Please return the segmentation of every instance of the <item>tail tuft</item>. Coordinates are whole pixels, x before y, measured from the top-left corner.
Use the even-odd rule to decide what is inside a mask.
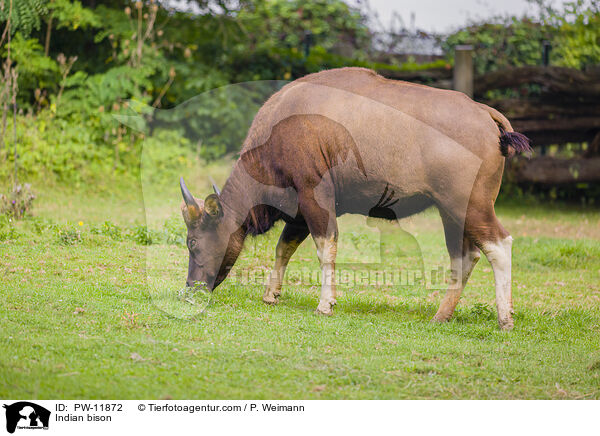
[[[504,157],[511,158],[518,154],[527,153],[529,157],[533,151],[531,144],[531,140],[523,134],[516,132],[507,132],[500,127],[500,151]]]

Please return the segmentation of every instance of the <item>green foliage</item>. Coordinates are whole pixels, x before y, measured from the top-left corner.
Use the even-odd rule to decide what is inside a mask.
[[[19,32],[14,35],[11,44],[11,57],[16,63],[19,74],[18,80],[20,96],[31,96],[35,89],[46,88],[55,89],[57,82],[59,69],[56,61],[44,55],[43,49],[36,38],[26,38]],[[5,46],[0,49],[0,57],[6,57],[7,51]]]
[[[88,76],[81,71],[66,81],[66,90],[61,100],[61,105],[57,110],[59,115],[66,118],[70,118],[77,122],[88,119],[90,127],[102,133],[107,129],[117,126],[112,114],[120,112],[122,108],[119,102],[134,97],[143,98],[142,89],[152,89],[152,82],[149,78],[155,71],[150,67],[134,68],[130,66],[124,65],[112,68],[106,72]]]
[[[0,3],[2,7],[0,10],[0,24],[6,23],[10,12],[12,3],[12,14],[10,14],[11,22],[11,33],[20,32],[25,35],[29,35],[34,29],[39,30],[41,25],[42,18],[48,11],[46,0],[5,0]]]
[[[57,238],[58,242],[62,245],[68,246],[77,244],[82,242],[83,238],[80,230],[67,228],[62,228],[57,231]]]
[[[600,5],[594,1],[591,6],[584,0],[565,3],[565,11],[561,14],[554,11],[547,20],[552,27],[558,29],[555,41],[554,58],[558,65],[580,69],[600,63]]]
[[[5,215],[12,218],[19,219],[23,218],[25,215],[30,214],[33,206],[33,202],[36,197],[29,183],[23,184],[16,184],[8,194],[9,195],[0,194],[0,215]]]
[[[266,99],[287,81],[327,68],[358,66],[377,69],[412,70],[449,67],[445,60],[424,64],[409,62],[396,66],[370,62],[371,36],[364,13],[341,0],[255,0],[247,2],[218,1],[219,9],[212,0],[197,2],[202,8],[200,13],[192,14],[170,10],[161,2],[135,2],[109,1],[93,9],[80,0],[14,0],[11,56],[16,62],[19,74],[18,106],[32,116],[19,116],[17,121],[20,152],[19,174],[34,177],[49,175],[50,180],[78,187],[96,180],[96,190],[109,189],[111,176],[140,177],[139,162],[156,167],[149,175],[153,184],[199,157],[208,161],[239,151],[254,115]],[[549,40],[553,43],[552,62],[582,68],[598,63],[600,57],[598,35],[600,29],[598,7],[586,8],[584,0],[577,0],[560,13],[549,8],[539,21],[513,18],[469,27],[449,36],[444,45],[449,54],[457,44],[472,43],[476,48],[475,68],[480,73],[506,67],[541,63],[543,40]],[[120,123],[114,116],[132,116],[131,100],[149,109],[136,125]],[[522,89],[497,91],[517,96],[523,92],[536,92],[535,86]],[[46,41],[46,30],[53,30],[47,57],[40,43]],[[312,45],[307,55],[304,45],[308,31],[312,36]],[[273,81],[249,86],[227,86],[231,83]],[[6,20],[7,12],[5,0],[0,20]],[[8,168],[0,167],[0,176],[8,176]],[[5,45],[0,50],[0,57],[6,57],[7,50]]]
[[[131,239],[137,243],[141,245],[152,245],[154,238],[153,232],[149,230],[146,226],[137,226],[132,229],[131,235]]]
[[[178,216],[173,216],[165,221],[163,228],[164,240],[165,243],[171,245],[185,246],[187,237],[187,230],[184,223],[182,222],[181,217],[177,215]]]
[[[93,226],[90,230],[91,234],[103,235],[115,241],[121,241],[123,238],[123,234],[122,229],[118,226],[109,221],[105,221],[105,222],[99,225]]]
[[[114,149],[102,145],[96,132],[84,123],[77,124],[61,118],[54,118],[49,111],[44,111],[36,117],[17,116],[17,138],[19,149],[18,173],[19,179],[38,180],[43,177],[46,184],[53,182],[63,183],[75,188],[79,187],[84,183],[96,182],[95,187],[98,191],[110,187],[110,177],[113,173],[127,175],[131,169],[135,172],[137,156],[140,145],[131,146],[119,155],[119,163],[115,160]],[[6,155],[7,165],[0,166],[0,178],[8,178],[14,162],[12,153]],[[7,145],[12,146],[11,136],[7,141]]]
[[[490,321],[496,319],[496,312],[494,308],[489,305],[485,303],[478,302],[466,310],[462,314],[462,318],[467,322],[474,322],[480,320],[486,320]]]
[[[455,45],[472,44],[475,50],[474,62],[477,73],[481,74],[510,66],[541,65],[544,40],[551,44],[550,60],[552,64],[580,69],[600,63],[600,8],[597,3],[580,0],[565,3],[562,10],[557,10],[544,0],[540,2],[540,17],[536,21],[528,18],[519,19],[515,17],[498,19],[493,23],[482,23],[462,29],[451,35],[441,45],[451,58]]]
[[[0,242],[16,239],[19,235],[19,234],[15,226],[14,227],[13,219],[6,214],[0,214]]]
[[[541,63],[543,41],[549,37],[548,29],[541,25],[528,19],[518,19],[513,17],[498,23],[484,23],[467,27],[449,36],[442,44],[443,50],[451,56],[454,52],[454,46],[468,44],[473,45],[475,53],[474,58],[475,71],[479,74],[512,66],[537,65]]]
[[[174,175],[181,174],[182,168],[188,169],[191,168],[195,157],[190,144],[189,140],[176,130],[166,129],[158,129],[153,132],[152,136],[145,137],[142,143],[142,148],[141,167],[143,182],[156,186],[163,186],[173,179]]]
[[[178,132],[181,136],[185,135],[188,146],[194,150],[198,143],[200,157],[211,160],[239,150],[254,116],[260,107],[269,96],[280,88],[286,82],[259,82],[245,85],[234,85],[222,87],[205,92],[171,110],[159,110],[154,115],[154,123],[161,128],[153,134],[157,138],[147,143],[150,151],[157,149],[152,144],[164,146],[165,143],[176,145],[182,141],[173,137],[173,132]],[[161,136],[166,139],[161,141]]]
[[[57,20],[57,29],[64,28],[71,30],[76,30],[79,28],[96,27],[100,27],[101,23],[100,19],[94,11],[88,8],[83,7],[80,1],[58,0],[53,0],[48,4],[48,8],[51,12],[53,19]]]
[[[138,225],[127,228],[123,228],[115,224],[110,221],[106,221],[99,225],[93,225],[90,229],[91,234],[104,236],[114,241],[120,241],[127,240],[132,241],[140,245],[150,245],[163,243],[164,244],[185,246],[187,232],[180,216],[175,216],[165,221],[163,229],[159,230],[148,229],[146,225]]]
[[[367,46],[371,35],[366,25],[366,19],[359,11],[352,8],[346,3],[340,0],[322,0],[307,2],[299,0],[280,0],[270,1],[261,0],[253,2],[251,7],[241,9],[237,16],[250,38],[252,45],[256,44],[258,49],[289,48],[299,49],[303,44],[306,32],[312,32],[313,44],[317,44],[327,50],[343,45],[351,50],[348,54],[356,54],[357,48]]]
[[[65,52],[67,57],[79,56],[71,74],[45,53],[37,39],[46,38],[43,34],[28,39],[17,33],[11,47],[21,73],[19,80],[19,106],[37,111],[37,120],[19,119],[19,138],[22,148],[20,172],[32,174],[47,170],[60,182],[73,181],[76,186],[101,174],[130,171],[134,177],[138,173],[136,162],[144,144],[148,145],[146,157],[163,168],[151,174],[159,178],[199,151],[200,157],[211,160],[239,150],[254,115],[265,99],[277,89],[226,87],[229,83],[249,80],[274,79],[288,80],[323,68],[368,63],[329,52],[343,52],[340,41],[352,49],[345,54],[360,57],[360,48],[368,45],[369,33],[363,16],[340,0],[256,2],[238,5],[226,14],[204,13],[197,16],[167,11],[157,4],[112,2],[93,9],[85,7],[79,1],[55,0],[35,16],[39,19],[54,20],[53,42],[57,38],[68,49],[64,35],[78,35],[97,47],[104,59],[80,50],[73,53]],[[185,106],[186,110],[158,111],[153,119],[158,126],[143,142],[137,129],[120,125],[114,115],[130,115],[128,100],[156,106],[180,104],[192,98]],[[315,46],[307,58],[303,57],[302,40],[305,31],[312,31]],[[170,21],[174,24],[157,30],[159,21]],[[162,140],[162,147],[152,147]]]

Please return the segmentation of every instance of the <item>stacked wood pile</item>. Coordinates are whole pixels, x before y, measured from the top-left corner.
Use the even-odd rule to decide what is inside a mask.
[[[600,68],[584,71],[559,67],[528,66],[517,68],[509,68],[477,76],[474,81],[475,99],[498,109],[509,118],[514,129],[530,137],[538,153],[530,160],[521,159],[511,164],[508,170],[512,179],[521,182],[551,185],[590,182],[600,182]],[[383,75],[396,79],[413,81],[443,88],[451,88],[452,70],[441,69],[412,72],[380,71]],[[541,155],[541,147],[584,142],[588,144],[587,150],[576,158],[564,159]],[[519,97],[492,99],[486,99],[491,91],[508,89],[519,93]]]

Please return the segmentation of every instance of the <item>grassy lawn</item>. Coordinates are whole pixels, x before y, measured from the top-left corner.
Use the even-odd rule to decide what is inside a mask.
[[[249,239],[231,277],[218,288],[207,311],[194,319],[187,318],[190,304],[177,300],[175,291],[184,281],[188,258],[184,246],[164,241],[146,247],[132,228],[144,220],[142,198],[134,192],[129,198],[83,198],[54,194],[40,196],[35,218],[20,222],[0,242],[0,309],[1,315],[0,396],[7,398],[216,398],[429,399],[600,398],[600,215],[599,211],[557,207],[497,206],[498,216],[513,235],[513,288],[515,308],[515,330],[509,333],[497,330],[491,267],[484,257],[477,266],[452,321],[443,325],[429,323],[444,291],[421,285],[379,285],[341,284],[334,316],[328,318],[314,315],[319,293],[318,283],[290,283],[285,287],[278,307],[262,304],[263,285],[236,276],[237,271],[267,272],[272,263],[281,224],[261,238]],[[409,259],[393,251],[417,240],[426,270],[449,266],[439,216],[433,210],[402,222],[403,233],[385,233],[385,250],[400,268],[412,268]],[[380,230],[366,226],[364,217],[344,217],[340,223],[342,267],[351,270],[363,260],[378,261]],[[178,198],[146,205],[155,218],[147,220],[150,228],[161,230],[165,219],[170,217],[170,228],[184,227],[177,215]],[[292,260],[288,274],[293,281],[306,271],[319,270],[312,240],[306,240]],[[159,297],[152,288],[161,282],[170,292]],[[114,230],[100,225],[107,218],[122,230]]]

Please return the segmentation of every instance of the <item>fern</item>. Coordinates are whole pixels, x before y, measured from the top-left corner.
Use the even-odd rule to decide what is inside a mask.
[[[56,0],[49,4],[49,7],[52,11],[52,17],[58,20],[57,28],[67,28],[71,30],[76,30],[79,28],[96,27],[100,27],[101,23],[99,18],[94,11],[88,8],[84,8],[79,1]]]
[[[12,0],[11,29],[11,33],[18,31],[25,35],[29,35],[34,29],[39,30],[41,25],[41,18],[48,13],[47,1],[43,0]],[[0,13],[0,24],[7,21],[11,8],[11,0],[4,0]]]

